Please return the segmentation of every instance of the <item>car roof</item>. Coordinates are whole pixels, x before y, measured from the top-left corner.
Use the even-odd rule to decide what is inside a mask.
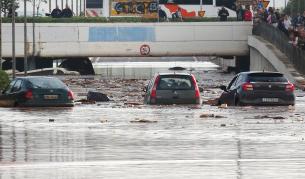
[[[188,73],[184,72],[186,73],[182,72],[177,72],[179,73],[173,72],[169,72],[167,73],[158,73],[157,75],[161,76],[168,75],[181,75],[190,76],[193,74]]]
[[[16,79],[58,79],[56,77],[46,76],[26,76],[22,77],[16,77]]]
[[[242,72],[238,74],[244,75],[257,74],[275,74],[284,75],[282,73],[278,72],[263,71],[250,71],[248,72]]]

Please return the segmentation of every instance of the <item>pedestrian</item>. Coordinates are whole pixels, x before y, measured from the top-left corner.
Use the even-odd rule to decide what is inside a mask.
[[[64,18],[69,18],[73,16],[73,12],[72,11],[69,7],[70,6],[66,5],[66,8],[62,10],[61,16]]]
[[[292,27],[291,23],[292,24],[289,16],[286,14],[285,16],[284,14],[283,23],[284,25],[286,30],[288,31],[288,29],[289,31]]]
[[[302,24],[302,15],[301,17],[300,13],[296,13],[298,14],[293,18],[292,23],[293,27],[295,27],[295,29],[298,25]]]
[[[238,4],[236,8],[236,11],[237,21],[243,21],[244,11],[244,10],[241,4]]]
[[[288,37],[289,36],[289,32],[285,27],[284,21],[284,17],[281,17],[278,23],[278,29],[285,33]]]
[[[271,6],[268,10],[269,14],[267,18],[267,23],[270,24],[271,24],[275,27],[277,27],[277,25],[278,21],[276,16],[272,7]]]
[[[182,16],[181,8],[179,6],[177,10],[177,11],[172,14],[172,19],[174,20],[183,21]]]
[[[56,8],[52,10],[51,15],[52,18],[58,18],[62,17],[61,14],[62,12],[59,8],[57,4],[56,7]]]
[[[166,12],[162,9],[163,8],[157,7],[159,8],[158,13],[160,22],[161,21],[168,21]]]
[[[252,13],[250,9],[250,7],[251,6],[247,5],[245,10],[244,13],[243,17],[244,21],[252,21],[253,18]]]
[[[220,21],[227,21],[227,17],[229,16],[229,12],[226,10],[224,6],[221,6],[223,7],[219,10],[218,15],[220,17]]]

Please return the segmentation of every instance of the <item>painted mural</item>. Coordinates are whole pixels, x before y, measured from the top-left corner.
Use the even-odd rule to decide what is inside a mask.
[[[153,0],[114,0],[112,1],[111,10],[111,16],[134,16],[153,17],[157,17],[158,5],[157,1]]]

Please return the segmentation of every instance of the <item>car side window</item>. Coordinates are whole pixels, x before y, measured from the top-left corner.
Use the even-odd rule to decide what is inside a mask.
[[[241,79],[241,75],[237,76],[237,77],[235,81],[232,85],[230,89],[231,90],[237,89],[235,88],[237,87],[239,82]]]
[[[13,80],[6,89],[4,93],[4,94],[8,94],[11,93],[11,92],[16,81],[17,80]]]
[[[21,89],[22,81],[23,80],[17,80],[14,85],[11,91],[12,92],[17,92]]]
[[[243,81],[244,77],[245,76],[240,75],[236,82],[236,86],[235,84],[236,87],[240,86]]]
[[[233,86],[234,82],[235,83],[238,76],[235,76],[229,84],[227,88],[227,89],[231,90]]]

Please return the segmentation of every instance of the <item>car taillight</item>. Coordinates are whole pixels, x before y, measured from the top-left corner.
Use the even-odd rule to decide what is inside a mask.
[[[194,75],[192,75],[192,81],[195,88],[195,98],[200,98],[200,94],[199,87],[198,86]]]
[[[33,94],[32,90],[28,90],[28,92],[27,90],[24,97],[29,100],[33,99]]]
[[[155,81],[154,85],[151,92],[151,98],[156,98],[156,89],[158,84],[160,80],[160,76],[157,76],[156,80]]]
[[[248,82],[249,83],[244,83],[242,86],[242,90],[245,91],[253,91],[253,84],[252,84]]]
[[[72,91],[70,89],[68,92],[68,99],[70,100],[74,100],[74,95]]]
[[[288,92],[293,92],[295,89],[295,87],[292,83],[288,82],[288,84],[286,86],[285,90]]]

